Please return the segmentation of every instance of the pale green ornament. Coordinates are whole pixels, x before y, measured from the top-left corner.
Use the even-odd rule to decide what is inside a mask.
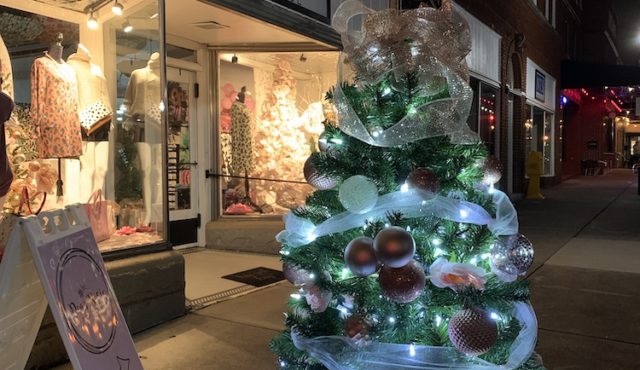
[[[377,202],[378,198],[378,189],[374,182],[366,176],[356,175],[345,180],[339,188],[339,199],[342,205],[349,211],[356,214],[363,214],[373,209]]]

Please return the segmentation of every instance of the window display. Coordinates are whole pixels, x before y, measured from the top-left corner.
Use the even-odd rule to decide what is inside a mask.
[[[162,112],[163,108],[160,57],[160,29],[158,0],[148,0],[126,9],[126,18],[112,15],[110,19],[93,27],[82,27],[77,23],[78,13],[84,11],[71,4],[57,6],[25,1],[23,10],[0,6],[0,73],[3,91],[14,100],[16,108],[6,124],[6,146],[9,166],[14,175],[3,207],[5,212],[19,213],[21,195],[25,189],[30,193],[44,192],[48,194],[44,209],[56,209],[72,203],[83,203],[101,250],[105,252],[164,241],[164,181]],[[131,22],[137,29],[123,27]],[[9,176],[2,171],[2,182]],[[138,65],[144,57],[145,66]],[[96,16],[100,9],[93,9]]]
[[[290,53],[233,53],[220,55],[220,123],[221,167],[223,178],[224,215],[281,214],[301,203],[312,190],[303,177],[303,166],[310,154],[317,150],[318,137],[323,130],[323,121],[332,119],[333,110],[324,100],[324,93],[336,80],[336,64],[339,53],[333,52]]]

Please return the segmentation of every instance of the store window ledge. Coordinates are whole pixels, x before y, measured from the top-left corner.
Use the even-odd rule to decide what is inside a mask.
[[[267,220],[261,219],[244,219],[222,218],[222,219],[210,222],[206,227],[206,242],[207,248],[222,250],[239,251],[243,252],[267,254],[278,254],[280,246],[275,239],[275,235],[285,228],[282,220],[278,219],[271,219]]]

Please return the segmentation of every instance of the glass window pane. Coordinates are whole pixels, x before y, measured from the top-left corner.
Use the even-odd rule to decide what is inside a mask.
[[[313,189],[304,179],[303,166],[310,154],[317,149],[318,138],[324,127],[322,123],[325,119],[332,119],[333,110],[324,99],[324,94],[336,81],[337,52],[298,52],[294,53],[225,53],[220,55],[219,83],[220,107],[220,142],[222,155],[220,165],[223,176],[223,213],[228,215],[265,214],[281,214],[305,201],[306,197]]]
[[[544,112],[544,130],[542,139],[543,155],[543,165],[544,175],[553,175],[552,171],[553,169],[553,128],[554,116],[552,113]]]
[[[481,82],[480,109],[479,113],[480,119],[479,134],[482,140],[485,144],[488,150],[490,155],[496,155],[497,150],[496,145],[497,118],[498,106],[498,90]]]

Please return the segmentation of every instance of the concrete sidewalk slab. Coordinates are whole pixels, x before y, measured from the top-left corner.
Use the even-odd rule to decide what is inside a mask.
[[[295,292],[295,288],[290,283],[286,282],[247,295],[210,306],[201,310],[196,311],[197,315],[218,319],[240,324],[247,325],[278,331],[284,330],[284,322],[283,313],[288,311],[287,302],[291,293]],[[261,343],[260,346],[266,346],[268,343]]]
[[[542,329],[539,333],[536,351],[542,355],[545,367],[550,370],[627,370],[640,369],[640,363],[638,359],[638,353],[640,353],[640,346],[631,344],[550,331]]]
[[[560,332],[640,344],[640,309],[640,292],[637,288],[640,284],[640,275],[560,266],[551,266],[545,265],[530,278],[532,296],[531,301],[538,318],[540,328]]]
[[[574,267],[631,273],[636,273],[640,274],[640,242],[636,241],[615,240],[583,238],[573,238],[546,262],[549,265]]]

